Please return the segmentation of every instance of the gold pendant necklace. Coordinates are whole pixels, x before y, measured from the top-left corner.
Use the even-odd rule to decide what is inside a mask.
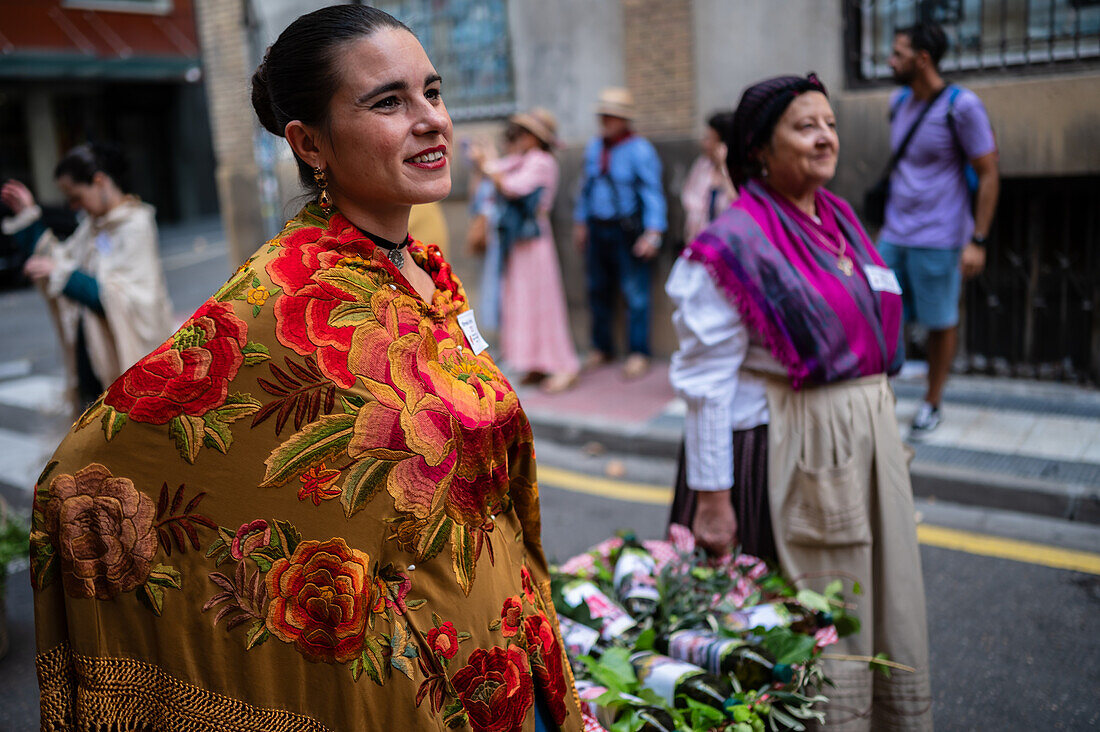
[[[818,235],[816,231],[810,229],[811,235],[831,253],[837,257],[836,268],[846,276],[851,277],[854,272],[854,262],[846,253],[846,241],[841,234],[838,238],[838,243],[835,249],[824,237]]]
[[[846,276],[852,276],[854,269],[854,265],[851,258],[842,253],[839,256],[837,260],[837,268]]]

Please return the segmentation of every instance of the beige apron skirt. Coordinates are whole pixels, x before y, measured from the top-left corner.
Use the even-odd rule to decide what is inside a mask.
[[[916,674],[893,669],[889,678],[870,670],[865,662],[826,661],[826,673],[837,686],[822,691],[831,699],[826,711],[826,727],[831,730],[932,730],[925,602],[908,466],[895,415],[895,398],[884,374],[795,392],[783,381],[769,378],[767,392],[770,413],[768,470],[770,510],[781,568],[801,586],[821,590],[833,579],[844,579],[847,598],[855,603],[862,630],[826,650],[830,653],[870,656],[885,652],[890,660],[916,668]],[[851,594],[852,581],[860,582],[862,595]]]

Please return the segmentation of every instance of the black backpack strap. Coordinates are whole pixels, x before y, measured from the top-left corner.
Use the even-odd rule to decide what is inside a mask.
[[[945,85],[934,95],[912,124],[906,134],[898,148],[891,157],[887,165],[887,173],[891,172],[895,167],[904,154],[909,144],[926,116],[938,99],[949,87],[949,85]]]

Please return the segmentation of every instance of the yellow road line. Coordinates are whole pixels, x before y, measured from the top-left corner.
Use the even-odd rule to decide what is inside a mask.
[[[980,534],[925,524],[917,526],[918,539],[922,544],[959,551],[975,555],[994,557],[1061,569],[1065,569],[1100,575],[1100,554],[1066,549],[1035,543]],[[562,469],[541,465],[537,469],[540,483],[569,491],[636,503],[668,506],[671,502],[674,493],[670,488],[597,477]]]
[[[673,491],[668,488],[616,480],[611,480],[551,467],[539,465],[537,471],[539,482],[574,492],[582,493],[620,500],[656,505],[671,505]]]
[[[917,526],[918,539],[922,544],[955,550],[977,555],[1001,558],[1055,568],[1072,570],[1100,575],[1100,555],[1088,552],[1064,549],[1047,545],[968,532],[925,524]]]

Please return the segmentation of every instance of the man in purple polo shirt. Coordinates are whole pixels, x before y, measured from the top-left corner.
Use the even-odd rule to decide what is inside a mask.
[[[958,306],[962,279],[979,275],[986,263],[985,245],[996,207],[999,190],[997,151],[993,132],[981,100],[970,90],[945,83],[937,67],[948,46],[942,27],[929,23],[898,30],[895,37],[890,63],[895,80],[904,86],[891,97],[891,146],[896,150],[925,107],[932,104],[892,172],[883,228],[880,235],[880,253],[901,282],[907,320],[919,322],[928,329],[928,383],[925,398],[912,423],[910,437],[918,439],[937,427],[942,419],[940,409],[944,388],[957,345]],[[978,179],[973,212],[967,175],[968,162]]]

